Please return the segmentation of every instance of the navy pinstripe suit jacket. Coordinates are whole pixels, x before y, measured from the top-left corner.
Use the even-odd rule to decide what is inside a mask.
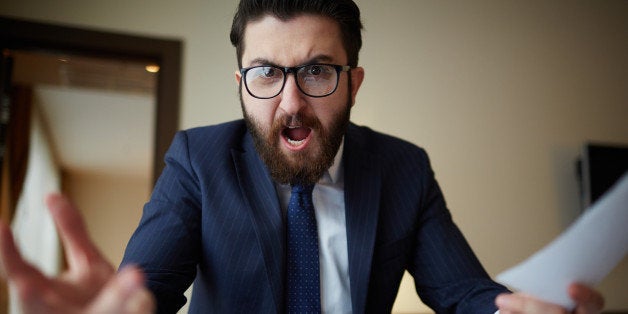
[[[140,224],[127,246],[123,264],[134,263],[143,268],[148,278],[147,285],[157,297],[159,312],[173,313],[185,303],[183,293],[194,280],[194,288],[190,308],[190,313],[284,313],[285,235],[284,220],[273,183],[264,164],[258,156],[244,122],[240,120],[219,125],[192,129],[177,134],[166,156],[166,165],[144,210]],[[345,194],[351,301],[354,313],[385,313],[391,310],[404,270],[408,270],[414,277],[417,292],[424,302],[439,313],[494,313],[494,297],[506,289],[491,281],[451,218],[425,152],[413,144],[351,124],[346,133],[344,150]]]

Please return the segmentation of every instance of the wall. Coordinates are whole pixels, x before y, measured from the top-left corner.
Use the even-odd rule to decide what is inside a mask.
[[[492,276],[530,255],[560,233],[579,214],[578,193],[573,163],[585,140],[628,143],[628,1],[477,1],[471,2],[359,0],[366,28],[361,63],[366,68],[366,78],[353,113],[353,121],[405,138],[427,149],[455,219]],[[170,1],[23,0],[2,2],[0,13],[52,22],[153,36],[179,38],[185,41],[181,124],[183,128],[240,118],[237,90],[233,80],[236,62],[228,40],[229,25],[237,1],[187,0],[174,4]],[[600,286],[607,299],[607,308],[628,310],[628,261],[622,263]],[[399,294],[411,296],[399,301],[395,310],[401,312],[416,311],[417,300],[410,287]]]
[[[124,249],[132,233],[138,225],[141,216],[144,203],[148,200],[151,187],[150,178],[134,177],[126,177],[119,175],[109,175],[98,173],[87,173],[73,172],[63,174],[63,188],[78,208],[82,210],[88,230],[92,239],[101,250],[104,256],[117,267],[122,259]]]

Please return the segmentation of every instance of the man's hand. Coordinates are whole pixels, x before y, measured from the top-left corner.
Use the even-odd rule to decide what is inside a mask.
[[[15,245],[10,229],[4,222],[0,222],[0,270],[3,278],[16,289],[24,313],[150,313],[154,312],[155,302],[151,294],[144,286],[144,278],[142,273],[137,267],[127,267],[116,274],[113,266],[103,257],[95,245],[91,242],[83,221],[79,213],[66,198],[60,195],[49,195],[45,201],[55,223],[65,250],[68,269],[56,278],[48,278],[37,269],[24,261]]]
[[[522,293],[515,293],[511,294],[501,294],[496,299],[496,305],[498,306],[500,314],[529,313],[565,314],[569,312],[565,309],[557,305],[544,302],[533,297]],[[604,300],[601,294],[593,289],[581,284],[571,284],[568,289],[569,296],[576,302],[576,307],[573,312],[575,314],[589,314],[600,313],[604,305]]]

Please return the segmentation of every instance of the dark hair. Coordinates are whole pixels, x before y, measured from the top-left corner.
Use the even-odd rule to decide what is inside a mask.
[[[243,40],[245,28],[249,22],[259,19],[266,15],[271,15],[285,21],[302,14],[313,14],[328,17],[332,19],[338,23],[341,31],[343,44],[348,58],[348,65],[352,67],[356,67],[358,63],[358,55],[362,45],[361,32],[363,27],[360,18],[360,11],[356,4],[351,0],[241,0],[234,17],[230,35],[231,42],[236,49],[237,58],[239,67],[242,67],[242,56],[245,48]]]

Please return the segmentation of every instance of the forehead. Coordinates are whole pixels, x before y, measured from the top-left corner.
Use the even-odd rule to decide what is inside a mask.
[[[244,67],[265,63],[270,63],[283,66],[295,66],[310,62],[322,62],[346,64],[347,60],[338,23],[328,17],[307,14],[297,16],[288,20],[281,20],[272,15],[267,15],[260,19],[248,23],[244,33],[244,51],[242,57],[242,63]]]

